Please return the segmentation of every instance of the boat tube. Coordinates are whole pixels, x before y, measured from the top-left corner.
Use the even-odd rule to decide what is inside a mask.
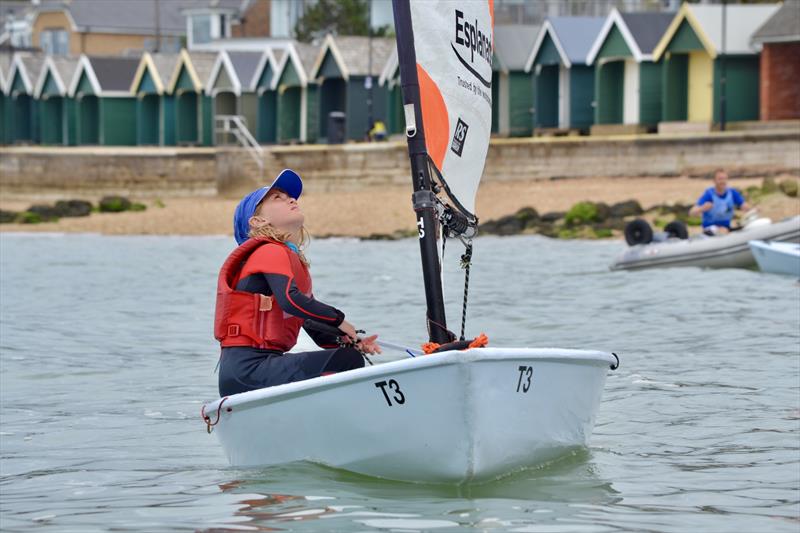
[[[669,238],[661,242],[633,245],[623,252],[609,267],[613,270],[628,270],[665,267],[680,267],[691,266],[707,268],[751,268],[756,266],[756,261],[748,245],[750,240],[765,240],[781,242],[800,242],[800,215],[774,223],[765,218],[756,219],[739,230],[716,236],[699,235],[688,239]]]

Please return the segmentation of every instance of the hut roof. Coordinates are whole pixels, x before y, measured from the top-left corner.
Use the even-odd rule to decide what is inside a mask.
[[[370,71],[370,38],[362,36],[333,36],[328,34],[323,42],[321,51],[319,52],[309,73],[310,78],[317,78],[326,54],[330,51],[344,77],[347,78],[351,75],[358,76],[379,76],[383,67],[395,47],[395,40],[387,38],[371,38],[372,62]]]
[[[141,59],[131,84],[130,91],[135,93],[141,82],[146,71],[149,71],[155,85],[158,94],[162,94],[168,90],[170,78],[180,58],[180,54],[157,54],[145,53]]]
[[[263,53],[257,52],[223,51],[219,52],[210,75],[207,80],[205,89],[208,94],[213,94],[220,73],[223,69],[231,83],[233,91],[236,95],[240,95],[243,89],[246,90],[250,89],[252,79]]]
[[[97,96],[120,96],[130,94],[130,88],[141,59],[132,57],[90,57],[82,54],[79,64],[71,81],[69,93],[73,97],[77,90],[82,74],[86,74]]]
[[[545,38],[549,35],[557,48],[561,61],[565,66],[570,67],[574,64],[585,64],[587,56],[605,21],[605,17],[549,17],[544,23],[538,35],[525,66],[525,71],[530,71],[541,46],[544,42]]]
[[[800,41],[800,2],[796,0],[786,2],[774,14],[763,23],[753,35],[752,40],[753,43],[768,43],[791,42]]]
[[[693,5],[684,3],[676,14],[666,31],[653,51],[654,60],[660,59],[684,21],[689,24],[708,54],[713,58],[724,51],[725,54],[755,54],[756,52],[751,46],[750,41],[753,34],[763,24],[779,9],[780,4],[736,5],[725,5],[726,30],[724,48],[722,40],[723,5]]]
[[[309,78],[308,74],[313,67],[320,52],[320,46],[305,43],[291,42],[285,49],[283,58],[280,62],[275,78],[273,80],[273,88],[277,88],[277,82],[281,77],[288,63],[291,62],[295,69],[297,70],[301,85],[305,86],[308,82]]]
[[[494,27],[494,52],[500,63],[501,69],[512,71],[524,71],[528,55],[535,42],[540,29],[539,25],[516,25],[499,25]]]
[[[593,64],[603,45],[614,27],[621,33],[636,62],[647,61],[652,61],[652,52],[656,45],[674,17],[672,13],[645,12],[639,13],[620,13],[615,7],[606,19],[586,58],[586,64]]]
[[[70,83],[78,67],[79,59],[60,56],[48,56],[42,69],[37,81],[35,91],[36,98],[40,98],[43,91],[45,82],[49,73],[59,90],[61,96],[65,96],[68,91]]]
[[[264,72],[268,65],[272,70],[273,76],[274,77],[278,71],[280,63],[280,59],[283,55],[283,50],[280,49],[266,48],[261,55],[258,65],[252,77],[251,83],[249,88],[251,92],[255,92],[259,89],[258,84]]]
[[[7,93],[11,93],[12,85],[17,74],[19,75],[27,94],[33,95],[35,88],[35,84],[37,81],[45,62],[45,56],[41,54],[19,53],[14,55],[11,63],[11,67],[6,82]]]

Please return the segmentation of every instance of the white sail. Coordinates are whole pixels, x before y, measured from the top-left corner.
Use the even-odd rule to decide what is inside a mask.
[[[410,5],[424,133],[429,157],[443,178],[451,196],[462,208],[471,214],[475,213],[475,198],[484,167],[491,130],[492,104],[493,0],[442,0],[435,2],[412,0]]]

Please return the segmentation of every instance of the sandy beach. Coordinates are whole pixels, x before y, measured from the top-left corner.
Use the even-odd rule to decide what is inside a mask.
[[[585,200],[613,203],[631,199],[638,200],[645,209],[657,204],[694,202],[709,184],[709,180],[680,177],[672,178],[589,178],[554,180],[488,182],[481,185],[478,193],[477,212],[483,222],[516,212],[520,207],[533,206],[540,214],[552,211],[565,211],[577,202]],[[116,235],[232,235],[231,217],[239,198],[213,197],[137,199],[148,206],[145,212],[97,213],[82,218],[64,218],[52,223],[0,225],[0,231],[53,232],[83,232]],[[307,225],[313,236],[337,235],[363,237],[378,233],[389,234],[399,230],[413,230],[415,221],[410,203],[411,185],[405,186],[366,187],[360,191],[309,192],[301,197],[301,206],[306,215]],[[800,200],[783,197],[779,199],[769,198],[759,208],[760,215],[778,219],[800,213]],[[53,203],[52,195],[46,200],[32,196],[0,197],[0,209],[22,211],[34,203]],[[731,185],[743,191],[750,186],[762,184],[762,178],[731,179]],[[791,176],[777,176],[777,182]],[[61,199],[71,199],[66,193]]]

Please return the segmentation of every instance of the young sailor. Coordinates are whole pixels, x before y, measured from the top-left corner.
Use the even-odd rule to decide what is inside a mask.
[[[362,352],[368,354],[380,353],[376,334],[359,340],[354,326],[345,320],[342,312],[315,299],[312,294],[312,282],[303,249],[309,240],[304,225],[304,216],[297,202],[302,190],[301,176],[288,168],[281,172],[270,186],[259,189],[245,196],[237,206],[234,216],[234,234],[239,247],[230,254],[219,273],[215,318],[215,337],[221,342],[221,358],[219,372],[219,393],[224,396],[362,367],[364,363]],[[299,331],[307,318],[339,329],[357,345],[341,347],[337,335],[306,329],[310,336],[323,350],[300,353],[286,353],[296,344]]]
[[[739,208],[745,211],[751,209],[737,189],[728,188],[728,174],[722,169],[717,169],[713,175],[714,186],[706,189],[695,205],[689,211],[689,216],[696,216],[702,213],[702,224],[704,231],[708,234],[726,233],[729,231],[735,208]]]

